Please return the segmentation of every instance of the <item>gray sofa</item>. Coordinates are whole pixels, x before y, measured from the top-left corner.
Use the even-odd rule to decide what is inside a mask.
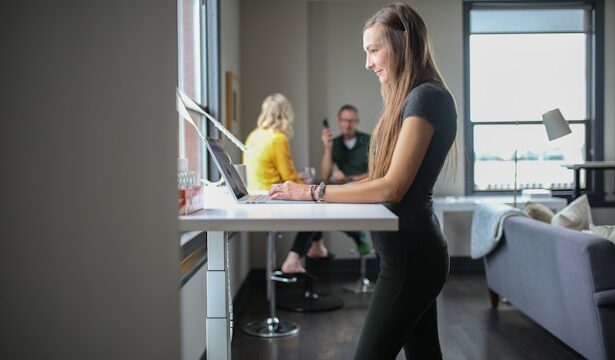
[[[615,245],[606,239],[584,233],[550,225],[526,217],[516,216],[504,220],[504,235],[497,247],[484,258],[487,282],[493,307],[497,307],[499,296],[505,297],[511,304],[587,359],[615,359]]]

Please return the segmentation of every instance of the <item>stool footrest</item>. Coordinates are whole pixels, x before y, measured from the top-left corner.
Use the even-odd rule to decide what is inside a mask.
[[[292,274],[286,274],[281,271],[277,270],[272,272],[272,276],[270,278],[271,280],[286,283],[296,283],[297,281],[297,277]]]
[[[299,327],[296,323],[288,321],[280,320],[277,318],[269,318],[259,321],[254,321],[249,323],[244,326],[244,331],[249,335],[266,338],[272,338],[296,335],[299,331]]]

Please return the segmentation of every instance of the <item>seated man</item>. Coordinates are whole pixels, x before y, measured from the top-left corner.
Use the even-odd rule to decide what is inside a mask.
[[[368,174],[368,148],[371,136],[357,130],[359,119],[358,109],[352,105],[343,105],[338,112],[338,123],[341,134],[333,139],[331,129],[326,126],[322,132],[322,138],[324,149],[323,157],[321,161],[320,173],[322,180],[329,180],[336,183],[342,183],[361,180],[366,178]],[[286,273],[301,273],[305,271],[300,261],[303,255],[314,257],[327,257],[328,253],[321,237],[321,233],[306,233],[295,238],[292,248],[282,266],[282,271]],[[371,249],[365,238],[365,233],[361,231],[345,231],[355,242],[359,253],[365,256]],[[338,169],[333,170],[335,164]]]
[[[333,139],[331,129],[326,126],[322,132],[322,139],[324,147],[324,151],[320,169],[321,178],[326,180],[330,179],[334,182],[343,182],[358,181],[367,177],[368,154],[368,150],[370,139],[370,135],[358,131],[359,116],[357,108],[352,105],[343,105],[338,112],[338,123],[341,134]],[[338,168],[334,171],[332,171],[335,164]]]

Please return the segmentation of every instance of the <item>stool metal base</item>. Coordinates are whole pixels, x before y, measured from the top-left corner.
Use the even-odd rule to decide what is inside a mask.
[[[363,278],[343,286],[344,290],[346,290],[352,292],[356,294],[363,293],[370,293],[374,291],[375,284],[371,282],[368,278]]]
[[[341,298],[334,296],[325,296],[307,292],[306,293],[290,295],[284,298],[279,298],[277,302],[277,307],[287,310],[297,312],[312,312],[331,311],[343,307],[344,302]]]
[[[299,326],[296,323],[288,321],[280,320],[277,318],[269,318],[259,321],[252,321],[244,326],[244,332],[253,336],[267,338],[272,338],[290,336],[298,334],[299,330]]]

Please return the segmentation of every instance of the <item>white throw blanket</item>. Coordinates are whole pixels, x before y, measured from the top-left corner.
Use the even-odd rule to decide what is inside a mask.
[[[503,232],[503,223],[506,218],[510,216],[524,215],[520,210],[504,204],[489,203],[477,204],[473,214],[471,233],[471,258],[477,259],[486,255],[497,246]]]

